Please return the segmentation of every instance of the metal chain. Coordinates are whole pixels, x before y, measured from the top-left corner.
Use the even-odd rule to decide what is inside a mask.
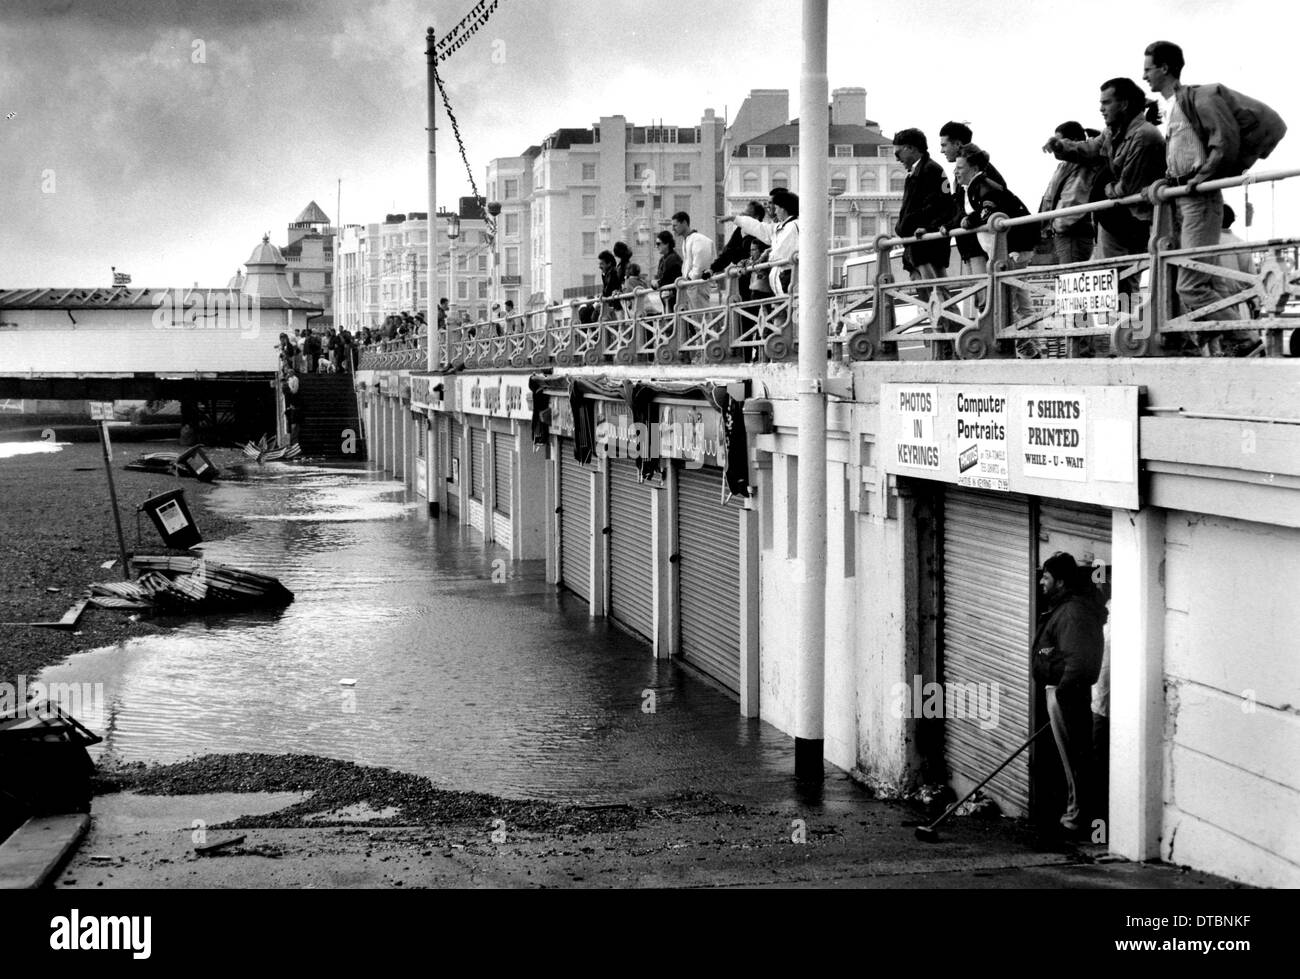
[[[444,85],[435,64],[433,68],[434,79],[440,94],[449,121],[476,201],[482,202],[484,198],[480,194],[468,160],[466,148],[462,138],[457,119],[453,111]],[[483,209],[483,216],[491,235],[495,238],[496,228],[495,219]]]

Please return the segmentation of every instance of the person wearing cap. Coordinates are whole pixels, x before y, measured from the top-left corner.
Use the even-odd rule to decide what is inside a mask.
[[[908,168],[900,211],[895,230],[897,237],[913,237],[936,231],[953,221],[955,207],[950,183],[943,167],[929,156],[927,137],[919,129],[907,128],[896,133],[893,138],[896,159]],[[911,244],[905,247],[903,264],[913,280],[945,277],[950,261],[951,245],[948,239]]]
[[[1092,686],[1099,680],[1104,652],[1103,625],[1107,616],[1086,567],[1080,568],[1070,553],[1057,552],[1044,562],[1040,582],[1045,610],[1040,613],[1032,648],[1032,668],[1035,679],[1044,685],[1048,717],[1064,771],[1066,786],[1066,806],[1059,823],[1069,834],[1084,832],[1089,826],[1088,820],[1098,812],[1092,783]]]

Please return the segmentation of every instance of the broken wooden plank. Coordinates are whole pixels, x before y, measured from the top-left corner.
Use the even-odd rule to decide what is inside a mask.
[[[211,844],[200,846],[195,846],[194,850],[197,854],[206,856],[224,849],[244,842],[246,838],[244,834],[230,839]]]

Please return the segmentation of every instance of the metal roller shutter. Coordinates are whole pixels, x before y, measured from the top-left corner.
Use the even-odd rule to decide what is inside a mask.
[[[513,467],[513,438],[498,432],[493,442],[493,508],[495,512],[508,517],[511,513],[512,473]]]
[[[722,471],[715,468],[678,471],[677,547],[679,576],[680,651],[683,658],[736,693],[740,689],[740,571],[741,511],[721,504]]]
[[[486,435],[485,430],[478,428],[470,428],[470,467],[471,471],[470,486],[470,497],[481,502],[484,495],[484,486],[486,443]]]
[[[590,602],[590,549],[592,533],[590,471],[576,462],[573,457],[574,443],[572,439],[561,439],[559,443],[560,460],[560,531],[561,577],[563,586]]]
[[[609,467],[609,612],[611,619],[650,641],[654,636],[653,552],[651,510],[653,489],[647,483],[639,483],[635,465],[630,462],[611,461]]]
[[[452,420],[450,426],[449,456],[446,462],[448,476],[459,473],[459,463],[452,460],[460,460],[462,447],[463,427],[460,422]],[[460,484],[454,480],[447,483],[447,502],[449,515],[460,516]]]
[[[1029,658],[1031,589],[1034,585],[1028,500],[1022,497],[976,493],[952,489],[946,494],[943,518],[943,640],[942,678],[946,695],[960,691],[984,691],[984,706],[991,706],[991,685],[996,682],[998,695],[996,722],[984,730],[978,717],[952,717],[952,705],[973,703],[971,696],[945,696],[944,753],[950,777],[968,788],[982,779],[1028,737],[1031,696]],[[1029,811],[1029,755],[1023,752],[984,788],[1008,815],[1024,815]],[[974,684],[978,686],[954,688],[949,684]]]
[[[1069,552],[1078,562],[1090,564],[1098,558],[1108,567],[1111,563],[1111,542],[1112,516],[1110,510],[1085,504],[1042,500],[1039,512],[1039,545],[1038,566],[1055,551],[1062,550]]]

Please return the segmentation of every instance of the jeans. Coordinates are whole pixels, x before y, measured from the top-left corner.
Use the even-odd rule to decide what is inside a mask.
[[[1057,234],[1052,240],[1056,264],[1070,264],[1088,261],[1092,254],[1094,246],[1093,240],[1090,235],[1086,237],[1067,234]]]
[[[1177,208],[1174,215],[1178,233],[1179,247],[1183,249],[1218,245],[1220,241],[1223,211],[1223,199],[1220,190],[1209,193],[1199,193],[1177,198]],[[1177,292],[1185,312],[1190,312],[1233,294],[1236,290],[1236,283],[1232,280],[1216,277],[1208,273],[1180,267],[1177,271]],[[1233,306],[1213,314],[1214,318],[1233,319],[1240,317],[1240,307]],[[1206,264],[1223,264],[1221,260],[1209,259]]]
[[[1083,830],[1096,802],[1090,795],[1090,781],[1093,773],[1090,693],[1086,688],[1082,696],[1058,698],[1056,686],[1048,685],[1046,689],[1046,705],[1052,731],[1065,774],[1067,793],[1066,808],[1060,819],[1062,826],[1071,831]]]

